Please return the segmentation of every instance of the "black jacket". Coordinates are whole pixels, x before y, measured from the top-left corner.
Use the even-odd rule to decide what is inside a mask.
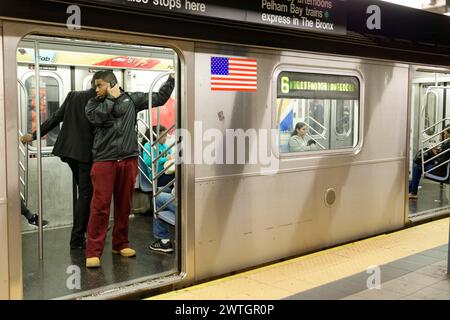
[[[120,160],[139,155],[138,148],[136,128],[136,118],[138,112],[148,108],[148,93],[137,92],[133,93],[122,92],[120,96],[116,98],[110,96],[103,100],[96,98],[90,99],[86,107],[86,116],[95,128],[94,142],[92,151],[94,162]],[[158,93],[152,93],[152,107],[160,106],[166,103],[172,93],[174,86],[174,79],[171,76],[161,88]]]
[[[83,91],[73,91],[69,93],[61,106],[53,116],[45,121],[41,126],[41,136],[44,136],[63,121],[63,124],[52,152],[53,154],[62,158],[70,158],[78,161],[87,163],[92,162],[92,147],[94,135],[94,129],[86,117],[85,112],[85,107],[89,100],[96,96],[95,88]],[[33,132],[33,138],[36,139],[36,132]]]

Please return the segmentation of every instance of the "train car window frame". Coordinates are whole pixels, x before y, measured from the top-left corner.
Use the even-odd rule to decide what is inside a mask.
[[[60,108],[64,100],[64,87],[63,82],[61,78],[57,73],[50,71],[40,70],[39,74],[41,78],[50,78],[55,79],[58,84],[59,97],[59,101],[57,110]],[[21,82],[26,86],[27,80],[28,80],[36,75],[35,71],[30,71],[25,73],[22,77]],[[54,145],[50,146],[46,146],[41,148],[42,152],[46,154],[52,153]],[[28,150],[33,153],[37,153],[37,146],[33,146],[32,144],[28,144]],[[27,117],[27,127],[28,125],[28,121],[32,121]],[[45,120],[41,119],[41,125]],[[28,106],[28,102],[26,102],[27,108]],[[29,95],[28,96],[29,98],[33,98]]]
[[[280,130],[280,121],[278,101],[285,98],[278,99],[278,84],[279,77],[283,72],[294,73],[310,74],[314,76],[332,76],[353,77],[358,83],[359,92],[356,93],[358,99],[352,100],[353,110],[351,118],[354,135],[351,147],[341,148],[331,148],[320,150],[299,151],[295,152],[283,151],[281,141],[281,133],[279,130],[277,136],[272,136],[272,151],[279,159],[288,158],[298,158],[312,155],[317,156],[344,154],[355,154],[359,153],[362,147],[363,141],[364,97],[364,80],[362,74],[355,69],[326,69],[314,66],[310,67],[291,65],[280,65],[273,71],[272,84],[272,95],[271,99],[272,103],[272,129]],[[326,131],[334,130],[331,117],[332,106],[337,99],[332,100],[328,99],[329,103],[330,121]],[[303,116],[307,117],[307,110]],[[309,100],[306,98],[302,99],[296,100]],[[354,101],[356,101],[356,106],[354,105]]]

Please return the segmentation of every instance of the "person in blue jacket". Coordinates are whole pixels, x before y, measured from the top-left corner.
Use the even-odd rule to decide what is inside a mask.
[[[150,142],[145,143],[144,148],[146,151],[143,152],[144,161],[147,167],[147,174],[151,181],[152,175],[151,166],[152,158],[156,158],[163,153],[169,148],[166,143],[167,135],[166,135],[158,142],[158,151],[156,147],[153,148],[152,156],[150,156]],[[168,161],[173,161],[172,150],[169,150],[168,153],[158,159],[157,164],[155,167],[157,174],[158,174],[164,170],[164,164]],[[175,173],[168,173],[174,170],[169,169],[166,173],[161,175],[158,179],[157,187],[164,187],[170,183],[175,177]],[[161,135],[167,130],[164,126],[160,125],[159,135]],[[150,138],[150,131],[148,128],[145,135],[149,141]],[[153,132],[156,132],[157,128],[155,125],[153,128]],[[172,184],[171,189],[174,188]]]

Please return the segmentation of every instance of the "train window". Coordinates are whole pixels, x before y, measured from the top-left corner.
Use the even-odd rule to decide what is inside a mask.
[[[56,78],[49,76],[40,76],[40,87],[39,91],[40,95],[40,117],[41,124],[42,123],[51,117],[58,109],[60,105],[60,87]],[[27,91],[28,100],[27,105],[28,122],[27,125],[27,132],[34,132],[36,128],[37,117],[36,116],[37,111],[36,104],[36,85],[35,76],[29,76],[24,83]],[[57,126],[44,137],[42,141],[44,146],[49,147],[54,145],[60,130],[60,126]],[[36,140],[34,141],[32,146],[37,146]]]
[[[356,146],[358,139],[358,116],[360,87],[358,77],[350,76],[283,71],[277,77],[277,124],[279,131],[279,139],[280,153],[291,153],[352,148]]]
[[[436,99],[435,95],[431,94],[428,94],[427,99],[426,109],[425,116],[425,128],[428,128],[425,133],[428,135],[433,135],[435,134],[436,126],[435,127],[436,119]]]
[[[337,100],[336,103],[335,131],[336,135],[346,136],[351,133],[351,124],[353,112],[353,108],[352,106],[353,102],[350,100]]]

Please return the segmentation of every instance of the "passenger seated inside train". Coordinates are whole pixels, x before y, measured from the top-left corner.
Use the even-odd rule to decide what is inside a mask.
[[[158,179],[157,187],[164,187],[170,183],[175,177],[174,170],[175,168],[172,164],[174,163],[174,159],[172,155],[172,150],[169,150],[167,154],[163,156],[158,159],[156,169],[157,174],[163,171],[165,167],[170,166],[172,167],[166,171],[166,173],[161,175]],[[144,146],[145,152],[144,150],[143,155],[144,161],[147,167],[147,174],[151,181],[152,178],[152,173],[151,166],[152,158],[156,158],[163,153],[169,148],[166,143],[167,135],[163,136],[158,144],[158,150],[154,146],[152,153],[152,157],[150,157],[150,142],[147,142]],[[166,130],[167,130],[164,126],[160,125],[159,135],[163,135]],[[147,129],[145,134],[148,140],[146,141],[150,141],[150,129]],[[155,125],[153,128],[153,132],[156,132],[157,128]],[[173,188],[173,186],[170,187]]]
[[[443,154],[432,161],[425,163],[425,171],[429,171],[433,168],[450,160],[450,152],[444,152],[450,148],[450,131],[450,126],[445,128],[443,136],[443,142],[440,149],[436,148],[431,149],[432,155]],[[409,185],[409,199],[417,199],[418,188],[422,174],[422,165],[419,163],[415,163],[412,174],[412,179]],[[432,174],[437,176],[446,177],[448,165],[443,165],[429,172]]]
[[[289,151],[292,152],[310,151],[315,149],[316,142],[312,139],[307,140],[307,135],[308,129],[306,124],[302,122],[298,122],[295,127],[293,131],[289,140]]]
[[[153,235],[156,240],[149,246],[150,250],[159,252],[170,253],[174,251],[174,247],[171,240],[171,236],[169,228],[169,225],[175,225],[175,213],[176,209],[174,201],[172,201],[174,198],[174,188],[171,193],[163,192],[159,194],[156,198],[156,208],[160,208],[169,202],[168,206],[155,217],[153,221]]]

